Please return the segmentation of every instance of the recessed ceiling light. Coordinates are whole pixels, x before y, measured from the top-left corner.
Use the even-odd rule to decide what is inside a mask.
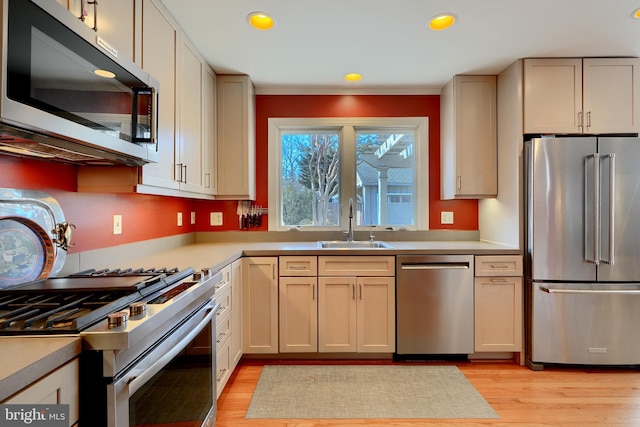
[[[432,30],[443,30],[448,28],[452,26],[457,20],[457,15],[450,13],[444,13],[438,15],[431,18],[428,23],[428,27]]]
[[[100,69],[96,69],[95,71],[94,69],[94,74],[106,78],[115,78],[116,74],[112,72],[107,70]]]
[[[260,30],[268,30],[274,27],[276,23],[274,19],[266,13],[262,12],[251,12],[247,17],[247,22],[253,27]]]
[[[637,9],[632,13],[632,17],[638,19],[640,19],[640,8]]]
[[[347,81],[358,81],[362,79],[362,75],[357,73],[349,73],[344,76],[344,79]]]

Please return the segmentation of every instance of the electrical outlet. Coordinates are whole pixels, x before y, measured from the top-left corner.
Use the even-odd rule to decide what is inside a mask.
[[[449,212],[443,211],[441,213],[441,224],[453,224],[454,222],[454,216],[453,212]]]
[[[210,225],[213,226],[219,226],[223,225],[223,217],[222,212],[211,212],[210,215]]]
[[[182,212],[178,212],[177,215],[177,224],[178,226],[182,226],[183,224],[183,217]]]
[[[190,218],[190,222],[192,225],[196,223],[196,212],[191,212]]]
[[[113,215],[113,234],[116,235],[122,234],[122,215]]]

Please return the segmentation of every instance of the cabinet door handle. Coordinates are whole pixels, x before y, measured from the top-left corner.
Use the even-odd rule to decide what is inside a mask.
[[[363,290],[363,285],[359,285],[359,298],[362,302]]]
[[[578,127],[581,128],[583,127],[583,114],[582,112],[578,112]]]
[[[315,300],[316,298],[316,286],[314,285],[312,285],[312,300]]]
[[[272,279],[276,279],[276,266],[274,263],[272,266]]]
[[[591,126],[591,112],[589,112],[591,111],[587,112],[586,117],[587,115],[587,124],[586,126],[588,130]]]
[[[182,181],[180,182],[187,183],[187,166],[185,163],[183,166],[182,164],[183,171],[184,171],[181,177],[182,179]]]
[[[459,192],[461,189],[461,176],[457,176],[456,179],[456,187]]]
[[[356,294],[355,296],[356,291],[355,288],[355,284],[353,284],[352,287],[352,299],[355,300],[356,300]]]
[[[205,187],[207,188],[211,188],[211,175],[210,173],[206,173],[205,176]]]

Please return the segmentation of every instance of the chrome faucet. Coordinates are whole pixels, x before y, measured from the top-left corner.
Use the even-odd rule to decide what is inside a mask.
[[[353,239],[353,198],[349,198],[349,222],[348,226],[347,241],[352,243]]]

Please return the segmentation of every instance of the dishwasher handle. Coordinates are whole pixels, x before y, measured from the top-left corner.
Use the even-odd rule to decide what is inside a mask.
[[[469,262],[453,262],[435,263],[431,263],[428,262],[424,263],[413,263],[401,264],[401,270],[438,270],[461,269],[469,269],[470,267]]]

